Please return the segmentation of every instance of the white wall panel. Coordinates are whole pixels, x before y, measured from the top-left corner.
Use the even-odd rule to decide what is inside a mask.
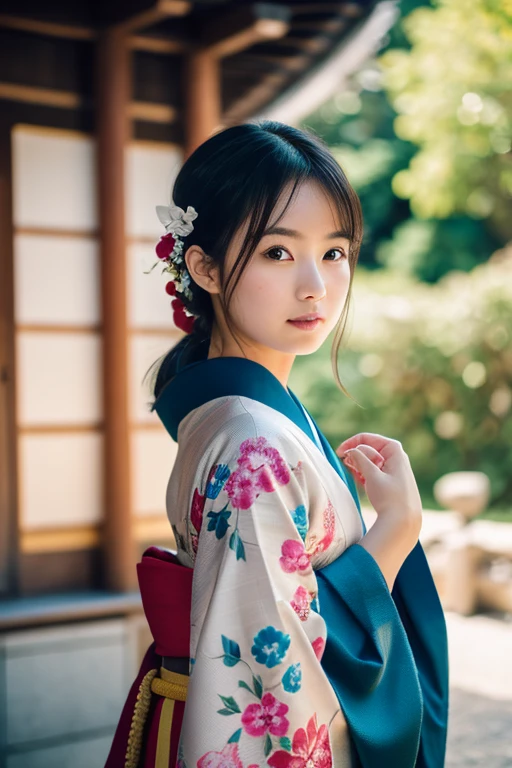
[[[19,332],[16,337],[17,345],[17,379],[18,421],[20,425],[61,424],[88,424],[100,421],[103,417],[101,374],[101,335],[93,333],[70,333]]]
[[[167,328],[176,330],[173,320],[173,311],[171,305],[172,297],[165,292],[165,285],[173,277],[167,272],[162,273],[162,266],[159,262],[150,274],[145,274],[158,260],[154,245],[133,243],[128,250],[129,267],[128,272],[128,303],[129,323],[131,327],[140,328]],[[159,239],[155,238],[155,245]]]
[[[126,154],[126,207],[127,229],[128,234],[133,237],[150,236],[158,237],[165,232],[156,215],[155,209],[156,205],[169,205],[172,188],[176,176],[182,164],[182,150],[178,147],[158,147],[142,143],[132,142],[128,148]],[[193,201],[188,204],[193,205]]]
[[[132,434],[132,454],[133,458],[132,473],[133,512],[136,516],[153,515],[160,511],[165,512],[167,486],[177,450],[177,444],[173,441],[165,430],[161,432],[150,430],[135,430]]]
[[[96,172],[95,142],[90,138],[77,132],[76,136],[45,130],[38,132],[20,125],[12,132],[13,177],[13,218],[15,227],[39,227],[91,231],[97,229],[96,188],[95,178]]]
[[[180,331],[175,334],[171,333],[165,336],[155,336],[143,334],[133,334],[131,340],[130,351],[130,411],[132,421],[143,423],[151,423],[159,420],[156,414],[149,411],[147,404],[153,401],[150,386],[152,374],[149,374],[143,385],[143,380],[148,370],[162,355],[167,353],[178,341],[182,335]]]
[[[99,259],[98,242],[92,238],[57,237],[23,234],[14,237],[15,281],[15,319],[18,324],[32,324],[81,325],[98,324],[101,320]]]
[[[23,530],[30,530],[64,526],[68,527],[99,523],[103,517],[103,436],[97,433],[77,434],[43,434],[21,435],[19,439],[20,476],[20,525]]]

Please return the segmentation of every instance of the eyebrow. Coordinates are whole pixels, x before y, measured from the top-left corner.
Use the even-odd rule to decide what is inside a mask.
[[[302,234],[295,230],[282,227],[274,226],[264,231],[263,236],[264,237],[268,235],[277,235],[288,236],[297,239],[302,240],[305,238]],[[338,230],[327,235],[325,239],[335,239],[344,238],[352,241],[351,233],[343,230]]]

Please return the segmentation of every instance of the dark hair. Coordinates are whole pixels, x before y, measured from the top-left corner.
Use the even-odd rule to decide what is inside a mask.
[[[348,314],[354,270],[362,241],[363,227],[360,201],[341,168],[324,143],[315,134],[275,121],[266,120],[229,127],[215,134],[198,147],[187,159],[177,175],[172,192],[174,204],[184,209],[191,204],[198,213],[193,232],[185,240],[184,253],[191,244],[198,245],[218,266],[223,295],[219,295],[229,329],[229,303],[238,282],[266,228],[282,192],[292,183],[292,190],[282,214],[289,205],[296,190],[302,182],[314,180],[322,186],[334,204],[341,220],[341,228],[347,231],[350,241],[349,255],[350,279],[347,300],[336,328],[331,358],[336,383],[344,393],[351,397],[341,382],[337,367],[337,357]],[[171,350],[153,364],[146,374],[158,367],[152,386],[155,399],[164,386],[185,365],[207,358],[214,316],[210,294],[191,279],[192,301],[180,295],[186,307],[196,316],[193,332],[184,336]],[[248,219],[248,229],[241,249],[226,282],[224,272],[225,256],[234,235]],[[228,295],[229,285],[235,276],[236,280]]]

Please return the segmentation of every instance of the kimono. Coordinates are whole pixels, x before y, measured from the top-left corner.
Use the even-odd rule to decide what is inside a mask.
[[[300,399],[265,367],[245,358],[227,357],[201,360],[185,366],[162,390],[153,407],[179,447],[167,488],[166,507],[177,545],[176,558],[165,566],[190,575],[183,609],[176,608],[176,616],[190,616],[186,640],[189,668],[177,724],[168,718],[170,745],[166,744],[165,763],[183,768],[257,768],[442,768],[445,758],[448,705],[448,661],[446,628],[442,609],[421,544],[417,543],[400,569],[391,592],[374,558],[359,544],[366,531],[353,478],[344,467]],[[172,581],[140,585],[146,612],[156,642],[165,613],[167,649],[173,633],[168,602]],[[145,766],[158,765],[158,760],[147,761],[149,738],[147,734]],[[125,765],[109,761],[107,768]]]

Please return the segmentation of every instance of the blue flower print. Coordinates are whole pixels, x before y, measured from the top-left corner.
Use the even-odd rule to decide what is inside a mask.
[[[290,645],[291,640],[290,635],[283,633],[272,626],[268,626],[260,631],[254,638],[254,644],[251,649],[251,652],[257,661],[269,668],[276,666],[282,661]]]
[[[282,684],[285,691],[290,693],[294,693],[300,690],[302,678],[301,663],[296,663],[289,667],[282,678]]]
[[[230,474],[229,466],[225,464],[219,464],[216,469],[214,476],[210,482],[208,482],[206,490],[206,496],[211,499],[216,499],[222,489]]]
[[[294,522],[302,539],[305,540],[308,529],[307,517],[306,510],[304,505],[299,505],[296,509],[291,511],[291,515]]]

